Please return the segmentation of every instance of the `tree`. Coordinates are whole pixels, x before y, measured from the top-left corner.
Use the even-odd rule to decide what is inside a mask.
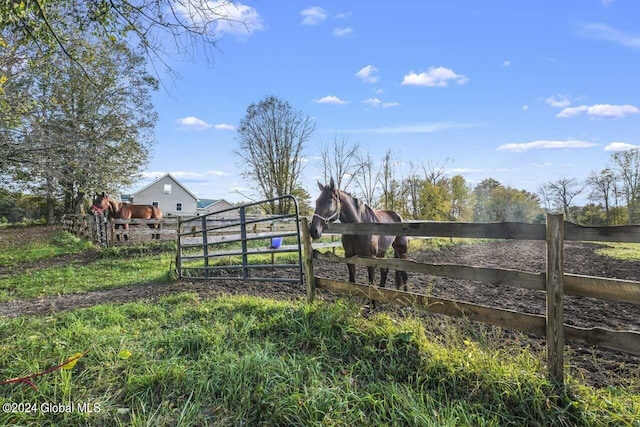
[[[638,220],[637,216],[637,205],[640,201],[640,149],[636,149],[614,153],[611,157],[615,167],[618,176],[622,183],[622,190],[626,200],[628,215],[628,223],[631,224]]]
[[[611,203],[615,190],[615,181],[616,179],[615,174],[611,169],[607,168],[599,172],[592,171],[586,181],[587,185],[591,187],[590,199],[597,202],[601,202],[604,204],[605,214],[605,225],[612,225],[611,216]]]
[[[571,209],[573,200],[584,190],[585,186],[580,184],[575,178],[569,178],[563,177],[555,181],[544,184],[544,188],[546,191],[545,196],[549,197],[549,198],[556,208],[564,213],[566,220],[572,220]]]
[[[418,220],[421,216],[419,197],[420,189],[423,185],[425,181],[421,179],[417,172],[417,167],[415,163],[411,162],[409,164],[409,172],[407,177],[402,182],[402,193],[407,204],[407,211],[410,212],[413,220]]]
[[[448,180],[441,178],[435,184],[428,180],[424,180],[419,195],[420,210],[421,214],[420,219],[428,220],[445,221],[449,220],[450,208],[450,196]]]
[[[476,200],[476,204],[474,208],[474,221],[481,222],[507,221],[510,222],[532,222],[541,212],[539,204],[539,199],[536,195],[523,190],[519,190],[508,186],[504,186],[496,180],[492,178],[487,178],[478,184],[474,189],[474,193]]]
[[[387,209],[396,210],[397,208],[396,204],[397,204],[400,192],[400,183],[395,178],[395,172],[394,174],[395,167],[394,160],[390,149],[388,149],[383,158],[381,169],[379,176],[382,194],[381,197],[381,204],[383,209]]]
[[[365,153],[360,149],[356,156],[357,165],[358,165],[356,176],[354,180],[360,191],[360,193],[366,204],[372,207],[376,207],[377,187],[380,177],[380,171],[376,169],[370,153]]]
[[[247,109],[246,113],[239,126],[237,139],[240,146],[235,152],[241,161],[242,174],[255,185],[263,199],[270,199],[293,193],[296,188],[300,187],[300,177],[303,165],[303,152],[316,127],[312,119],[301,112],[292,108],[289,103],[274,96],[267,96],[257,104],[253,103]],[[271,213],[278,214],[290,213],[290,200],[284,199],[277,202],[269,202]]]
[[[214,1],[186,0],[182,1],[164,0],[82,0],[74,1],[51,0],[28,0],[20,2],[6,1],[0,2],[0,31],[13,33],[19,36],[22,44],[30,46],[35,56],[66,56],[82,68],[84,58],[77,54],[73,40],[69,39],[68,35],[78,33],[81,39],[120,42],[128,42],[130,47],[140,49],[147,58],[157,58],[164,62],[164,58],[169,55],[183,55],[190,52],[196,47],[201,46],[208,50],[215,47],[221,31],[234,27],[236,32],[247,33],[262,27],[259,17],[253,8],[230,1]],[[173,53],[168,50],[167,41],[173,39]]]
[[[500,182],[492,178],[487,178],[482,181],[474,188],[475,202],[473,217],[473,222],[485,222],[492,221],[492,213],[490,204],[493,190],[501,186]]]
[[[352,183],[356,175],[358,168],[356,159],[359,148],[359,144],[349,144],[348,139],[344,137],[340,138],[336,135],[331,145],[324,143],[321,146],[320,152],[323,169],[324,183],[328,183],[333,176],[338,189],[348,190],[349,185]]]
[[[5,134],[11,135],[28,156],[22,155],[6,163],[4,171],[25,189],[45,197],[48,202],[48,221],[53,222],[54,200],[63,198],[65,212],[75,212],[85,195],[93,191],[115,191],[123,186],[132,184],[147,160],[148,150],[154,139],[153,130],[157,116],[151,104],[151,92],[158,89],[157,81],[146,72],[144,60],[133,52],[123,43],[98,43],[94,45],[78,40],[82,50],[91,56],[83,70],[63,56],[28,71],[31,77],[25,85],[7,86],[7,90],[26,90],[31,101],[31,108],[14,127],[13,131],[5,128]],[[87,73],[93,83],[86,81]]]
[[[471,219],[472,206],[473,200],[472,193],[464,178],[460,175],[454,175],[450,181],[450,208],[449,221],[462,221]]]

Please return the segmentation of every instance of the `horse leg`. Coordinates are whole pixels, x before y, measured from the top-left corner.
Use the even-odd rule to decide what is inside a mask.
[[[128,231],[129,229],[129,224],[123,224],[123,228],[125,231],[124,235],[123,233],[124,239],[126,241],[130,240],[129,239]]]
[[[354,283],[355,283],[355,274],[356,268],[355,264],[347,264],[349,277],[349,282]]]
[[[406,237],[400,236],[402,237],[396,237],[392,245],[394,252],[394,258],[406,259],[408,250],[408,243]],[[398,290],[402,287],[404,291],[407,291],[408,276],[406,271],[396,270],[395,275],[395,285]]]
[[[388,268],[380,268],[381,278],[380,287],[385,287],[386,282],[389,270]]]
[[[375,277],[375,268],[373,267],[367,267],[368,272],[368,276],[369,284],[370,286],[374,285]]]
[[[406,271],[404,271],[396,270],[395,275],[395,282],[396,288],[398,291],[402,287],[404,291],[408,290],[407,284],[408,280],[408,276]]]
[[[156,230],[156,232],[158,228],[158,224],[149,224],[149,226],[152,230]],[[151,235],[151,239],[153,240],[155,239],[159,240],[159,234],[154,233]]]

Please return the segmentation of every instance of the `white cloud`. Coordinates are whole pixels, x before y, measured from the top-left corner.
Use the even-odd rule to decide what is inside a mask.
[[[305,9],[300,12],[300,14],[303,18],[302,24],[307,25],[317,25],[327,19],[327,12],[321,7],[314,6]]]
[[[341,130],[338,132],[349,133],[361,133],[384,134],[401,134],[424,133],[429,133],[453,129],[465,129],[479,126],[482,124],[474,123],[437,122],[435,123],[427,123],[411,125],[406,125],[383,127],[373,128],[351,129]]]
[[[193,3],[189,2],[178,2],[174,4],[174,8],[178,14],[189,20],[197,27],[207,32],[211,32],[215,34],[228,33],[238,36],[245,37],[253,33],[264,29],[264,24],[256,9],[238,2],[232,2],[220,0],[213,1],[209,0],[204,0]]]
[[[461,174],[459,175],[466,174],[483,173],[487,170],[483,168],[450,168],[452,169],[447,169],[447,173],[452,174]]]
[[[564,108],[561,112],[556,115],[556,117],[561,118],[567,118],[576,116],[588,110],[589,107],[585,105],[577,107],[572,107]]]
[[[538,168],[547,168],[553,165],[549,162],[545,162],[543,163],[530,163],[527,165],[533,167]]]
[[[583,37],[613,42],[623,46],[638,49],[640,49],[640,35],[630,35],[616,29],[612,28],[605,24],[597,23],[590,23],[586,24],[578,24],[578,34]]]
[[[413,71],[403,77],[404,78],[401,84],[404,85],[414,85],[432,87],[447,87],[449,81],[454,81],[461,85],[466,83],[470,80],[466,76],[455,73],[453,70],[443,67],[430,67],[427,72],[423,72],[418,74]]]
[[[235,131],[236,129],[237,128],[233,125],[227,124],[216,124],[213,126],[215,129],[222,130],[226,130]]]
[[[502,64],[503,67],[509,67],[511,65],[511,61],[507,60],[505,60]]]
[[[527,111],[529,108],[529,106],[527,105],[523,105],[522,109],[523,111]]]
[[[378,76],[374,75],[378,72],[378,68],[372,65],[367,65],[358,71],[355,75],[364,82],[369,83],[376,83],[378,80]]]
[[[188,180],[192,181],[205,180],[211,177],[229,176],[230,174],[222,171],[214,170],[208,170],[203,172],[181,171],[168,171],[174,177],[179,180]],[[150,179],[154,180],[166,174],[167,171],[151,171],[142,173],[142,177],[145,179]]]
[[[353,29],[351,27],[348,27],[344,28],[334,28],[333,33],[334,36],[339,37],[345,37],[350,35],[353,33]]]
[[[591,106],[583,105],[576,107],[565,108],[555,116],[561,118],[568,118],[577,116],[584,112],[589,116],[593,118],[622,118],[628,115],[640,113],[640,109],[638,107],[631,105],[596,104]]]
[[[362,102],[369,105],[373,107],[378,107],[387,108],[401,105],[397,102],[384,102],[379,99],[380,98],[369,98],[363,101]]]
[[[630,144],[623,142],[613,142],[605,146],[604,150],[607,151],[625,151],[640,148],[640,146],[638,146]]]
[[[177,119],[176,122],[186,128],[198,130],[206,130],[214,126],[196,117],[189,116],[179,119]]]
[[[170,172],[176,179],[183,180],[203,180],[212,177],[228,176],[230,174],[225,172],[216,170],[209,170],[202,172],[180,171],[174,171]]]
[[[496,149],[499,151],[524,152],[526,151],[540,149],[560,149],[583,148],[587,148],[597,146],[597,144],[585,141],[571,140],[563,141],[541,140],[525,143],[510,143],[502,145]]]
[[[607,7],[612,4],[615,0],[601,0],[601,2],[603,5],[603,6]]]
[[[327,96],[325,96],[315,101],[316,103],[321,104],[333,104],[342,105],[350,103],[348,102],[350,101],[345,101],[343,100],[338,97],[331,95]]]
[[[558,108],[565,108],[572,104],[568,96],[559,94],[556,95],[553,95],[545,99],[545,103],[553,107]]]
[[[341,13],[338,13],[334,15],[334,19],[345,19],[351,16],[352,14],[352,12],[345,12]]]

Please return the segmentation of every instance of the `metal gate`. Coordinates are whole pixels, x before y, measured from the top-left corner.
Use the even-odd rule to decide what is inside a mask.
[[[293,196],[287,195],[199,216],[178,220],[178,245],[176,263],[178,274],[181,279],[227,280],[232,279],[261,281],[302,282],[303,278],[299,213],[297,199]],[[260,205],[290,198],[295,212],[290,214],[265,216],[252,214]],[[286,257],[281,254],[291,254]],[[281,258],[287,258],[285,263]]]

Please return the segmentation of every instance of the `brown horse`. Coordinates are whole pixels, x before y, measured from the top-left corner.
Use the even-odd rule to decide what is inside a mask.
[[[316,202],[316,208],[311,223],[309,232],[313,239],[318,239],[329,224],[339,219],[343,223],[387,223],[402,222],[402,217],[393,210],[375,210],[349,194],[336,188],[332,177],[329,185],[325,186],[317,182],[321,192]],[[358,235],[350,235],[342,234],[342,242],[346,257],[357,256],[378,257],[384,257],[388,248],[393,244],[395,258],[406,258],[408,243],[406,236]],[[406,291],[407,275],[405,271],[396,271],[396,288],[403,286]],[[380,268],[381,276],[380,287],[385,286],[389,268]],[[355,282],[355,264],[348,264],[349,282]],[[375,267],[367,267],[369,283],[374,284]]]
[[[134,218],[143,219],[152,219],[161,220],[163,216],[159,208],[149,205],[139,205],[126,203],[118,201],[103,192],[101,195],[96,194],[90,210],[100,214],[108,210],[110,217],[116,219],[130,219]],[[154,224],[149,224],[149,228],[157,229],[160,224],[156,223]],[[129,230],[129,224],[123,224],[119,226],[125,230]],[[160,234],[155,234],[151,237],[159,239]],[[125,234],[125,239],[129,239]]]

